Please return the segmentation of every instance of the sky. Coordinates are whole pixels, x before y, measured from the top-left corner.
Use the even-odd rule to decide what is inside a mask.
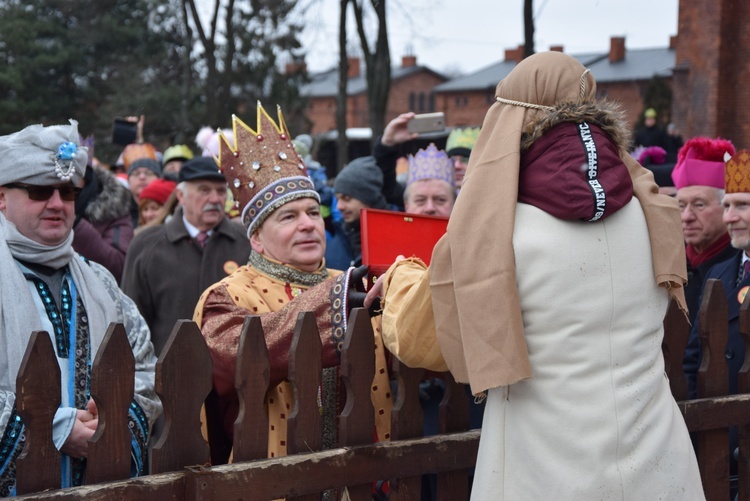
[[[388,0],[388,27],[392,61],[396,64],[407,54],[415,55],[419,64],[450,76],[469,73],[503,60],[505,50],[523,44],[523,0]],[[610,36],[626,36],[626,48],[666,47],[669,43],[669,37],[677,33],[678,0],[534,0],[536,51],[546,50],[552,45],[562,45],[566,54],[609,50]],[[307,53],[306,60],[309,71],[323,71],[336,66],[338,58],[338,24],[339,0],[299,0],[296,14],[305,26],[301,39]],[[348,38],[350,47],[356,50],[358,39],[351,19]]]

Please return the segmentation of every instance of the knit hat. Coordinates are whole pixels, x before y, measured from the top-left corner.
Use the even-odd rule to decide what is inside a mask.
[[[387,203],[382,193],[383,181],[383,175],[381,170],[377,165],[374,157],[370,156],[360,157],[350,162],[336,177],[334,183],[334,192],[349,196],[357,199],[364,203],[367,207],[372,208],[381,209],[386,207]]]
[[[85,173],[88,156],[87,151],[81,146],[76,121],[71,119],[69,125],[58,125],[46,127],[39,125],[31,125],[18,132],[0,137],[0,185],[17,182],[33,185],[50,185],[70,181],[77,183]]]
[[[672,178],[675,186],[678,190],[684,187],[698,185],[724,189],[724,162],[725,152],[734,155],[735,149],[731,141],[719,138],[713,139],[705,137],[696,137],[687,141],[679,151],[677,163],[672,172]]]
[[[159,164],[155,159],[147,158],[140,158],[130,163],[127,172],[129,178],[136,169],[144,167],[147,168],[155,173],[157,177],[161,177],[161,168]]]
[[[738,151],[726,162],[725,185],[725,191],[727,194],[738,193],[750,193],[750,150],[743,149]]]
[[[449,157],[454,155],[469,156],[479,135],[480,127],[473,128],[453,129],[447,138],[446,147],[446,152]]]
[[[644,115],[645,118],[655,118],[657,117],[657,113],[655,109],[653,108],[649,108],[645,110]]]
[[[258,101],[257,108],[257,125],[255,131],[237,117],[232,115],[233,137],[228,138],[221,132],[219,144],[219,166],[228,183],[237,207],[242,209],[242,222],[246,225],[248,237],[257,229],[273,211],[287,203],[302,198],[312,198],[320,203],[320,198],[300,156],[294,150],[287,127],[283,119],[280,108],[277,107],[278,124],[273,120]]]
[[[408,155],[408,172],[407,185],[419,180],[428,179],[436,179],[443,180],[455,188],[455,169],[453,163],[445,152],[438,149],[434,143],[430,143],[426,149],[421,149],[414,155]]]
[[[155,201],[161,205],[164,205],[176,186],[176,182],[164,179],[156,179],[149,184],[140,192],[139,201],[146,199]]]

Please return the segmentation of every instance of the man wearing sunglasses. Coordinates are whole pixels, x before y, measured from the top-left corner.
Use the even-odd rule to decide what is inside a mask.
[[[4,437],[0,467],[0,497],[15,494],[15,462],[25,443],[24,424],[16,412],[15,380],[32,331],[50,332],[61,375],[61,404],[53,420],[53,441],[62,454],[63,487],[81,484],[84,477],[88,442],[98,426],[98,411],[90,393],[90,367],[111,321],[124,324],[135,359],[135,395],[128,414],[131,423],[133,470],[136,475],[145,473],[147,466],[147,443],[151,426],[162,408],[154,392],[155,358],[148,328],[133,302],[117,286],[116,280],[102,265],[82,259],[72,248],[75,201],[81,190],[77,186],[86,168],[87,152],[80,145],[76,122],[71,120],[69,125],[49,126],[33,125],[13,134],[0,137],[0,277],[0,375],[0,426]]]

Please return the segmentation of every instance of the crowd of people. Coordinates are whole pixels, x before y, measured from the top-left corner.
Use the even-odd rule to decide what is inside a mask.
[[[88,372],[109,321],[124,323],[136,361],[135,391],[130,409],[134,476],[147,472],[147,443],[162,406],[154,392],[154,368],[177,319],[193,318],[202,331],[214,363],[213,391],[206,403],[206,434],[215,464],[229,461],[239,403],[234,388],[235,358],[245,315],[261,317],[271,364],[268,396],[269,458],[286,454],[286,415],[294,396],[284,376],[297,313],[313,312],[321,338],[324,373],[320,399],[326,445],[334,447],[339,399],[337,367],[352,307],[367,307],[372,317],[376,366],[372,389],[377,441],[388,441],[393,394],[386,361],[391,354],[407,364],[439,372],[448,370],[485,404],[475,406],[482,431],[472,496],[488,499],[703,499],[700,475],[688,432],[670,391],[661,354],[662,322],[670,299],[676,301],[693,325],[684,364],[693,397],[701,358],[697,312],[706,279],[720,278],[729,301],[729,392],[737,393],[737,375],[746,355],[738,324],[739,308],[750,286],[750,153],[721,138],[690,138],[685,144],[673,126],[660,130],[654,109],[644,111],[644,126],[632,137],[616,105],[596,97],[596,80],[576,59],[552,51],[524,59],[499,85],[482,127],[451,129],[443,149],[434,143],[405,155],[405,147],[420,136],[407,128],[415,113],[405,112],[390,121],[369,156],[354,159],[331,180],[313,157],[313,139],[303,134],[293,139],[280,111],[274,119],[259,103],[256,130],[234,116],[231,130],[199,132],[198,156],[186,145],[173,145],[161,152],[141,140],[124,148],[115,173],[95,160],[93,139],[80,136],[76,121],[52,126],[32,125],[0,139],[0,313],[4,357],[0,357],[0,428],[4,429],[0,468],[0,495],[14,494],[14,464],[24,446],[24,425],[15,408],[15,377],[31,331],[46,330],[53,341],[62,377],[62,403],[54,419],[53,438],[65,461],[63,486],[82,484],[88,442],[99,420],[90,392]],[[430,256],[402,256],[365,292],[360,210],[370,208],[449,218],[448,229]],[[439,378],[424,381],[425,405],[441,398]]]

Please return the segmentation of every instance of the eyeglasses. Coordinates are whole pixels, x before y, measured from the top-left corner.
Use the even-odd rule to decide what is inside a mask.
[[[7,188],[21,189],[26,190],[30,200],[35,201],[46,201],[51,198],[55,190],[59,191],[60,197],[63,201],[75,201],[83,189],[72,185],[53,186],[49,185],[45,186],[29,185],[17,183],[10,183],[3,186]]]

